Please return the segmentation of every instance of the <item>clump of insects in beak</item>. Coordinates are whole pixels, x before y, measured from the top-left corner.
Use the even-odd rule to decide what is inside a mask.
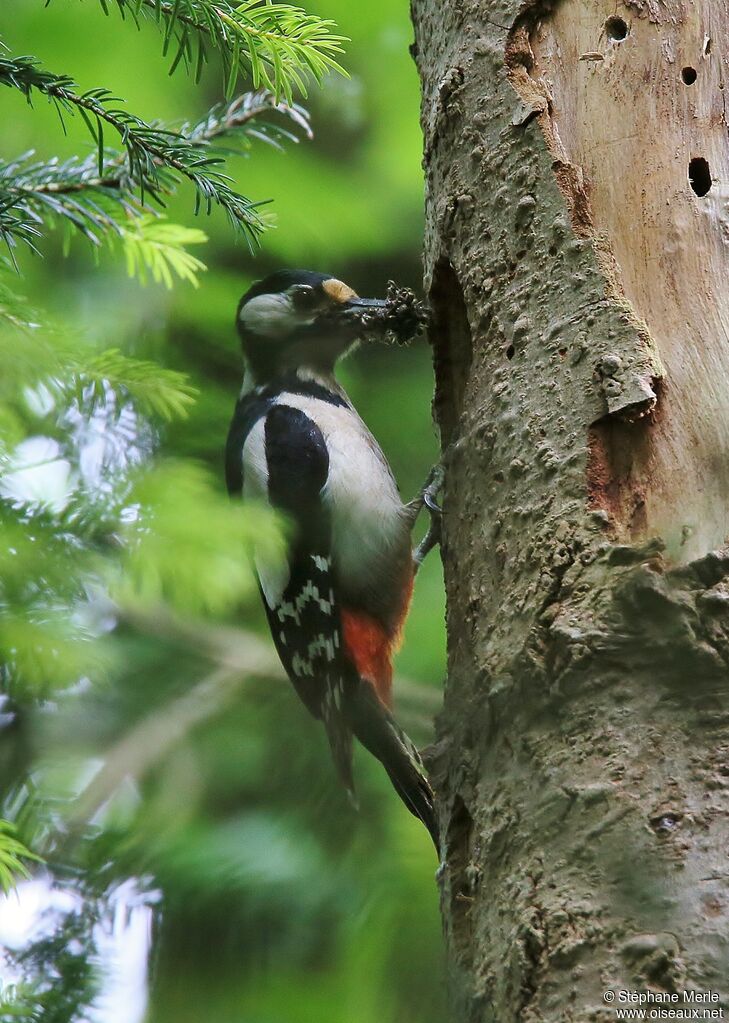
[[[427,314],[424,304],[418,300],[411,289],[400,287],[391,280],[388,284],[386,300],[354,299],[330,313],[331,317],[345,325],[351,330],[356,327],[357,336],[364,341],[392,343],[406,345],[423,331],[427,322]]]

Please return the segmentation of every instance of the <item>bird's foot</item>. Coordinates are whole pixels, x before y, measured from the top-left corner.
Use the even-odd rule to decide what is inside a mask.
[[[441,511],[436,499],[443,486],[444,478],[444,468],[441,461],[432,466],[424,483],[417,494],[406,506],[410,513],[413,525],[421,509],[425,506],[436,513]]]
[[[442,509],[436,500],[444,484],[444,469],[442,463],[438,463],[432,467],[423,487],[418,495],[409,505],[413,510],[413,523],[424,505],[430,514],[430,522],[426,534],[413,553],[414,568],[416,573],[424,559],[433,548],[441,542],[442,530],[441,524],[442,516]]]

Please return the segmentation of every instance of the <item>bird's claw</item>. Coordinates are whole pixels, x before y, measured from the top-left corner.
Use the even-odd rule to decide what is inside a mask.
[[[443,465],[439,462],[432,467],[418,495],[410,502],[410,506],[414,513],[415,518],[424,505],[433,513],[440,514],[442,509],[435,499],[442,489],[444,481],[444,472]]]
[[[444,481],[444,470],[441,463],[437,463],[431,470],[418,498],[413,503],[415,510],[415,515],[424,505],[428,510],[430,517],[430,523],[425,536],[418,545],[413,554],[414,565],[416,572],[431,549],[441,542],[441,529],[442,509],[436,498],[442,489]]]
[[[442,509],[436,500],[435,497],[442,487],[442,477],[438,482],[438,486],[430,486],[425,489],[423,493],[423,501],[425,505],[431,513],[439,515],[442,514]]]

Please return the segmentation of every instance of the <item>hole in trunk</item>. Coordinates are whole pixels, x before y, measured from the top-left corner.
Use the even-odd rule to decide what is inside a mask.
[[[664,835],[670,833],[675,830],[680,823],[682,814],[671,812],[665,812],[650,819],[651,826],[656,833],[660,835]]]
[[[697,71],[691,65],[683,68],[681,73],[682,81],[688,86],[694,84],[697,78]]]
[[[511,360],[515,353],[515,348],[513,344],[510,344],[506,350],[506,355],[507,359]]]
[[[689,164],[688,173],[689,181],[693,190],[697,196],[702,197],[708,193],[712,185],[712,181],[708,163],[705,158],[698,157],[691,160]]]
[[[472,360],[472,340],[463,293],[454,268],[446,258],[437,263],[430,292],[432,319],[430,335],[432,340],[436,381],[435,412],[441,428],[443,441],[446,445],[453,440],[458,427]]]
[[[605,29],[608,39],[614,42],[621,42],[627,37],[629,29],[627,24],[621,17],[609,17],[605,23]]]

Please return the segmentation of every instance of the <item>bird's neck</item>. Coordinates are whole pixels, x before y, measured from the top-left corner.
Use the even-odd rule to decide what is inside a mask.
[[[263,390],[281,393],[288,391],[299,392],[303,389],[326,392],[345,398],[347,397],[336,379],[333,367],[327,370],[315,366],[301,365],[291,369],[283,369],[272,374],[261,375],[251,366],[247,364],[241,397],[255,390]]]
[[[264,339],[245,333],[241,333],[246,364],[258,384],[266,384],[278,378],[296,373],[334,380],[334,368],[337,361],[355,346],[355,339],[343,337],[338,333],[319,330],[311,333],[303,331],[294,338],[289,337],[280,339],[268,338]]]

